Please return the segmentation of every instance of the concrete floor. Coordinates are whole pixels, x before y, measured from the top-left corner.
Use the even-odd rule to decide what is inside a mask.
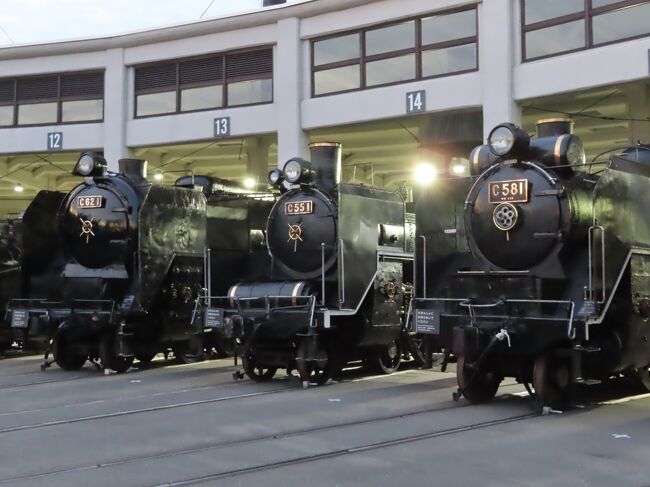
[[[409,369],[390,376],[366,376],[351,371],[337,384],[302,390],[298,379],[281,377],[264,384],[232,381],[232,361],[221,360],[181,366],[157,361],[146,369],[106,377],[89,366],[73,374],[55,368],[40,373],[38,357],[18,357],[0,361],[0,485],[94,486],[213,485],[264,486],[498,486],[650,486],[650,395],[625,396],[639,393],[624,385],[591,388],[581,399],[585,406],[559,415],[540,416],[520,385],[504,384],[493,404],[476,406],[450,400],[455,387],[455,374]]]

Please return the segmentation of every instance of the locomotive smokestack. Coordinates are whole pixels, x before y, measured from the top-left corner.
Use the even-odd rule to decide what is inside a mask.
[[[119,173],[128,177],[132,180],[137,183],[142,182],[146,180],[147,170],[147,161],[138,159],[121,159],[118,161]]]
[[[333,142],[317,142],[309,145],[310,153],[311,163],[315,172],[314,185],[328,192],[334,190],[340,182],[341,176],[342,144]]]
[[[565,118],[555,118],[553,119],[546,119],[538,121],[536,125],[537,138],[552,137],[563,135],[573,134],[573,121]]]

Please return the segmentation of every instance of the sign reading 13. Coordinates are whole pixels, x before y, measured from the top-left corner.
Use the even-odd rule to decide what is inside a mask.
[[[219,118],[214,118],[214,138],[226,137],[230,135],[230,117],[223,117]]]

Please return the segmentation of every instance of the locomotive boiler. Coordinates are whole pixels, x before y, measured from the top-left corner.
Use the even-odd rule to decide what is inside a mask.
[[[340,181],[341,167],[341,145],[336,143],[317,143],[310,145],[311,161],[291,158],[282,169],[269,172],[269,183],[284,190],[269,214],[266,226],[266,240],[272,266],[268,279],[240,282],[231,287],[214,310],[241,340],[240,353],[245,373],[254,381],[270,380],[279,368],[297,369],[305,386],[311,383],[322,383],[335,374],[348,359],[362,358],[387,372],[398,368],[402,352],[401,336],[405,302],[409,298],[412,266],[413,223],[406,211],[404,200],[395,192]]]
[[[644,146],[631,147],[601,164],[585,164],[581,140],[570,132],[571,122],[554,120],[539,123],[535,140],[514,124],[501,124],[491,132],[488,144],[474,149],[470,163],[476,178],[467,194],[461,219],[466,241],[441,259],[431,250],[441,238],[437,226],[417,223],[422,243],[416,253],[416,268],[420,268],[413,305],[415,328],[432,335],[457,358],[458,392],[474,403],[492,400],[503,377],[513,377],[526,384],[532,383],[543,404],[562,408],[571,403],[576,382],[592,379],[603,380],[620,374],[633,375],[649,388],[648,367],[650,360],[650,287],[646,272],[650,262],[650,222],[646,210],[650,196],[650,150]],[[418,210],[418,220],[425,222],[436,214],[425,198]]]

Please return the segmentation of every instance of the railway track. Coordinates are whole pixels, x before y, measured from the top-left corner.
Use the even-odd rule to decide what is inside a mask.
[[[149,462],[153,460],[165,459],[241,446],[253,447],[258,444],[314,434],[366,425],[375,424],[433,413],[442,413],[446,411],[471,408],[470,404],[455,404],[430,407],[402,413],[308,428],[303,428],[285,432],[258,436],[250,438],[218,442],[200,447],[179,449],[156,454],[138,456],[104,463],[96,463],[5,478],[0,478],[0,484],[39,479],[65,474],[90,471]],[[404,436],[380,442],[373,442],[348,448],[338,449],[323,453],[302,456],[282,461],[265,463],[244,468],[234,469],[161,484],[152,484],[159,486],[180,486],[244,475],[251,473],[359,453],[442,436],[446,436],[538,417],[538,413],[531,413],[474,423],[457,427],[437,429],[419,434]],[[296,389],[292,388],[264,393],[254,393],[221,399],[223,400],[272,394]],[[196,404],[209,402],[199,400]]]

